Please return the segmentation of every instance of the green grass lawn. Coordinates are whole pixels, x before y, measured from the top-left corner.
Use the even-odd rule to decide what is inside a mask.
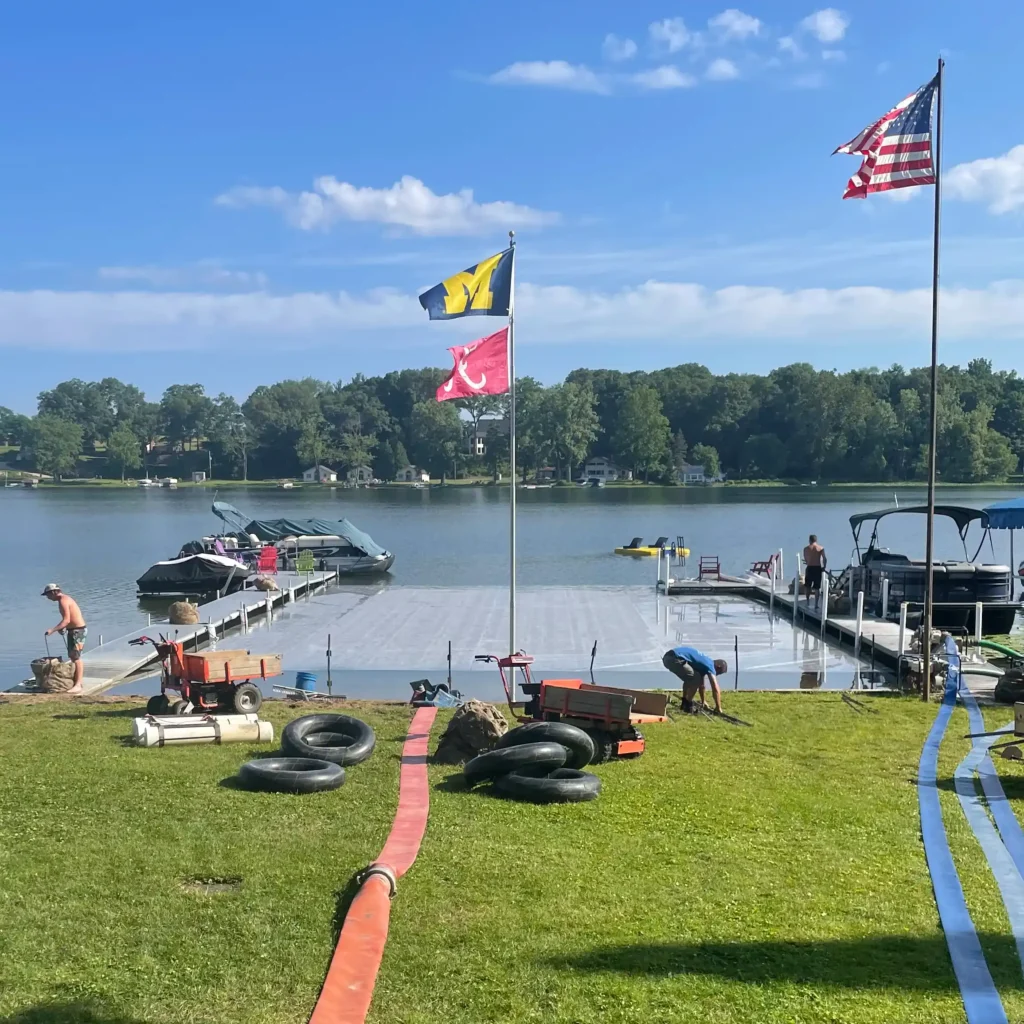
[[[833,694],[727,694],[728,709],[755,723],[753,730],[690,717],[648,729],[649,749],[642,759],[599,766],[605,790],[592,804],[536,807],[463,791],[455,768],[433,765],[431,818],[420,858],[401,884],[370,1019],[375,1024],[722,1022],[831,1024],[964,1021],[963,1011],[940,928],[921,846],[915,780],[920,749],[936,709],[912,699],[866,698],[878,715],[858,715]],[[303,798],[250,794],[221,784],[249,754],[248,744],[141,751],[121,745],[132,713],[121,706],[63,703],[0,706],[0,1020],[7,1024],[182,1024],[186,1022],[305,1022],[312,1007],[335,939],[335,911],[355,871],[373,858],[387,834],[397,797],[397,757],[409,714],[402,707],[359,710],[378,729],[378,751],[335,793]],[[965,891],[1011,1020],[1024,1020],[1024,983],[999,895],[947,782],[942,801]],[[947,779],[966,748],[967,714],[956,712],[939,773]],[[191,877],[243,877],[240,891],[215,896],[188,892],[182,882]],[[1024,769],[999,760],[1011,799],[1024,797]],[[277,727],[297,711],[275,704],[269,714]],[[1006,723],[1006,710],[990,713],[993,725]]]

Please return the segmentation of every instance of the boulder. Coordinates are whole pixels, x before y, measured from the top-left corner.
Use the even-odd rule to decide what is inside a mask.
[[[36,681],[42,691],[49,693],[59,693],[69,691],[74,684],[74,667],[72,662],[63,660],[57,657],[47,657],[34,660],[31,664],[31,668]]]
[[[273,578],[266,576],[258,576],[253,583],[254,589],[265,592],[277,591],[279,588],[277,583]]]
[[[500,738],[508,731],[508,723],[503,715],[495,706],[476,700],[469,700],[453,716],[440,740],[435,757],[436,762],[450,764],[460,764],[485,751],[492,749]]]
[[[180,601],[171,604],[168,611],[169,619],[169,623],[173,625],[186,625],[197,624],[199,621],[199,615],[198,606],[194,605],[187,601]]]

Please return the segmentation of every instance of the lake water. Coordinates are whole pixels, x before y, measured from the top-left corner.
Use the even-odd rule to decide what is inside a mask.
[[[834,568],[848,564],[852,554],[849,515],[893,505],[893,491],[880,488],[807,488],[561,489],[519,491],[519,579],[524,586],[611,586],[654,585],[655,560],[615,557],[612,550],[639,534],[648,542],[660,535],[683,536],[695,562],[699,554],[720,556],[724,570],[739,572],[783,547],[789,575],[810,531],[818,535]],[[0,489],[5,584],[0,590],[0,688],[27,676],[29,662],[45,652],[42,632],[55,622],[54,606],[39,595],[45,582],[55,581],[79,600],[90,627],[89,647],[145,624],[146,611],[135,598],[135,580],[156,560],[174,556],[184,541],[216,531],[218,523],[210,511],[213,489],[189,488],[176,490],[60,489]],[[346,517],[396,554],[391,586],[442,587],[500,586],[507,581],[508,491],[496,488],[350,490],[307,487],[290,491],[232,488],[221,495],[253,517],[314,516],[330,519]],[[924,516],[886,519],[879,534],[885,546],[921,558],[924,548]],[[1013,493],[1007,487],[940,490],[940,500],[979,507]],[[963,550],[952,523],[938,520],[937,557],[962,557]],[[994,534],[994,551],[987,544],[981,560],[1009,562],[1008,532]],[[924,488],[899,491],[900,506],[924,503]]]

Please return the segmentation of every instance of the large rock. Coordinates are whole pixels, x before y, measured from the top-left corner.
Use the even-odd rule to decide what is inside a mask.
[[[450,764],[461,764],[480,753],[492,749],[508,729],[508,723],[500,711],[492,705],[472,699],[462,706],[453,716],[441,738],[435,757],[436,762]]]
[[[1017,702],[1024,701],[1024,674],[1018,669],[1012,669],[1007,671],[1005,675],[998,680],[994,689],[994,698],[996,702],[1012,705]]]
[[[68,692],[74,684],[74,667],[72,662],[55,657],[35,659],[31,664],[32,671],[38,685],[43,692],[52,693]]]
[[[256,577],[253,582],[253,586],[255,590],[266,592],[279,591],[278,583],[270,577],[261,575]]]
[[[187,601],[180,601],[171,604],[168,611],[169,619],[169,623],[173,625],[189,625],[199,623],[199,614],[198,607]]]

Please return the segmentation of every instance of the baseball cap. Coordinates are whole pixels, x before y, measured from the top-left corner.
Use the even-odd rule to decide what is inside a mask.
[[[41,592],[42,596],[44,596],[55,592],[59,592],[61,589],[59,585],[55,583],[47,583]]]

